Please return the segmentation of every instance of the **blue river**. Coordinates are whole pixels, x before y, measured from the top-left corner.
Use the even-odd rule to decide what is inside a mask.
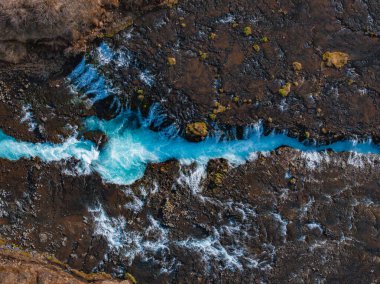
[[[287,146],[305,152],[323,151],[330,149],[336,152],[355,152],[363,154],[380,154],[380,148],[370,141],[358,143],[350,140],[337,142],[327,146],[317,146],[303,143],[284,134],[276,133],[264,136],[259,124],[253,127],[248,127],[242,140],[222,140],[215,136],[198,143],[189,142],[178,135],[175,126],[168,127],[158,132],[150,130],[151,125],[158,126],[165,120],[165,116],[160,110],[158,105],[153,105],[148,116],[144,118],[140,115],[127,109],[114,119],[107,121],[92,117],[85,121],[86,130],[101,130],[108,136],[108,143],[100,150],[91,142],[73,137],[61,144],[41,143],[33,143],[18,141],[0,131],[0,158],[15,160],[22,158],[38,157],[44,161],[48,162],[74,158],[82,162],[88,170],[98,172],[105,181],[120,184],[130,184],[143,176],[148,163],[164,162],[170,159],[176,159],[184,163],[198,162],[205,163],[211,159],[220,158],[225,158],[232,164],[240,164],[246,162],[254,153],[271,151],[281,146]],[[73,89],[88,96],[94,102],[109,96],[113,89],[107,85],[107,81],[97,70],[95,66],[83,60],[68,78],[72,85]],[[97,51],[101,62],[108,64],[113,60],[115,56],[106,45],[101,45]],[[117,59],[120,60],[120,53]]]

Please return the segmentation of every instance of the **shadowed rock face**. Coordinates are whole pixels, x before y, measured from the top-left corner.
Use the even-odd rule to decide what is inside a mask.
[[[11,0],[0,3],[0,29],[2,32],[2,37],[0,43],[0,60],[17,63],[27,60],[28,50],[28,44],[34,44],[51,46],[57,50],[67,47],[72,43],[87,35],[90,30],[103,25],[102,21],[107,20],[107,12],[105,8],[118,7],[119,1],[112,0],[96,1],[92,0],[88,1],[74,1],[69,3],[64,1],[56,0],[20,0]]]
[[[158,7],[171,7],[178,1],[164,0],[150,0],[146,1],[136,0],[121,1],[117,0],[79,0],[70,2],[59,0],[12,0],[0,2],[0,29],[2,32],[2,37],[0,40],[0,61],[15,63],[20,63],[32,60],[31,55],[33,55],[33,47],[44,47],[46,50],[58,52],[73,45],[77,47],[84,47],[86,39],[94,39],[94,36],[104,36],[111,35],[122,26],[126,24],[121,18],[126,17],[127,11],[132,11],[136,13],[140,13]]]

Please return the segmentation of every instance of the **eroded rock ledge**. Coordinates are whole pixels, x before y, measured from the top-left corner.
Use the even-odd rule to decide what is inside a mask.
[[[73,269],[61,262],[51,255],[38,253],[34,251],[26,251],[19,248],[15,245],[7,245],[0,239],[0,282],[4,284],[11,284],[15,283],[20,284],[82,284],[86,283],[103,284],[114,284],[118,283],[123,284],[133,284],[133,280],[114,280],[111,275],[104,273],[95,273],[89,274]],[[134,280],[133,276],[127,275],[128,276]]]
[[[67,2],[62,0],[11,0],[0,3],[0,30],[2,34],[0,41],[0,61],[4,61],[14,63],[20,63],[32,60],[33,49],[37,47],[45,47],[44,52],[48,50],[57,52],[58,51],[70,47],[78,49],[85,47],[86,41],[91,40],[97,37],[106,37],[111,36],[116,32],[123,29],[129,25],[132,15],[127,12],[133,12],[137,13],[162,6],[173,6],[177,1],[156,0],[148,1],[143,1],[133,0],[129,1],[109,0],[80,0]]]

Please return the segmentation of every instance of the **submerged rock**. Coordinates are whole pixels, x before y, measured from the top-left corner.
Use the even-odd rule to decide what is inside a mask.
[[[107,136],[102,132],[100,131],[88,131],[84,133],[83,132],[83,137],[85,140],[89,140],[95,143],[95,146],[96,144],[99,150],[100,148],[100,150],[104,147],[108,140]]]

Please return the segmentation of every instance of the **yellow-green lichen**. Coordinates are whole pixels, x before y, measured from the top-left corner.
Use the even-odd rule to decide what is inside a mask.
[[[297,183],[297,179],[294,177],[292,177],[289,181],[290,184],[295,185]]]
[[[131,274],[127,272],[128,273],[125,273],[124,277],[126,280],[130,280],[133,284],[137,284],[137,281],[135,277]]]
[[[221,113],[226,111],[227,109],[226,107],[217,102],[215,104],[215,109],[214,107],[213,113],[216,114]]]
[[[302,64],[299,62],[296,61],[292,63],[293,69],[295,72],[298,72],[302,70]]]
[[[169,66],[173,66],[176,65],[176,58],[174,57],[168,57],[167,59],[167,63]]]
[[[178,0],[164,0],[163,3],[164,4],[170,8],[171,8],[175,5],[178,4]]]
[[[196,123],[191,123],[186,126],[186,134],[193,136],[200,137],[205,137],[208,135],[208,131],[207,126],[205,122],[194,122]]]
[[[269,38],[265,36],[263,37],[262,37],[260,41],[263,43],[268,43],[269,42]]]
[[[346,53],[337,51],[335,52],[325,52],[323,55],[323,60],[328,67],[334,67],[338,69],[340,69],[345,66],[348,62],[349,58],[349,55]]]
[[[213,181],[216,186],[221,186],[223,184],[223,180],[224,178],[222,173],[218,172],[216,173],[215,174]]]
[[[208,54],[202,51],[199,51],[199,56],[201,61],[202,59],[202,61],[207,59],[208,55]]]
[[[283,87],[279,89],[279,94],[284,97],[287,97],[289,94],[291,90],[291,83],[286,83]]]
[[[243,32],[245,36],[249,36],[252,35],[252,28],[250,26],[246,26],[245,28],[244,26]]]
[[[253,49],[257,52],[261,51],[260,50],[260,46],[258,44],[254,44],[253,47]]]

